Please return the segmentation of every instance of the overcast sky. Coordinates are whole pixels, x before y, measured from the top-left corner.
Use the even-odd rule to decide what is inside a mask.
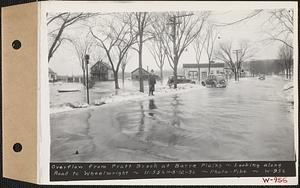
[[[253,59],[272,59],[277,58],[277,54],[280,43],[271,43],[264,40],[266,37],[264,32],[267,18],[269,17],[267,10],[254,17],[245,21],[233,25],[222,27],[218,27],[219,35],[215,47],[217,49],[218,43],[233,40],[233,49],[237,49],[239,41],[245,40],[249,41],[253,49],[254,47],[256,52],[254,55]],[[81,75],[82,73],[78,59],[74,47],[68,43],[63,43],[54,55],[49,64],[50,68],[51,68],[60,75]],[[253,10],[247,11],[213,11],[209,19],[212,23],[230,23],[245,17]],[[143,52],[143,68],[147,69],[147,65],[149,69],[159,70],[155,63],[153,58],[146,47],[150,44],[145,44]],[[181,68],[183,63],[195,63],[195,54],[192,46],[189,46],[180,59],[179,68]],[[126,68],[126,72],[130,72],[138,67],[138,56],[137,52],[132,50],[129,55],[130,57],[129,62]],[[72,35],[82,35],[88,31],[83,27],[76,25],[65,31],[65,34]],[[207,56],[204,50],[201,59],[201,63],[207,63]],[[166,60],[164,70],[170,70],[171,68]],[[91,62],[93,65],[95,62]]]

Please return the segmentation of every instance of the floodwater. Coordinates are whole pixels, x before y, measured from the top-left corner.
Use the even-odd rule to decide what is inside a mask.
[[[161,97],[154,97],[138,101],[125,102],[118,104],[113,104],[93,109],[51,114],[51,161],[80,161],[84,162],[131,161],[204,161],[256,160],[294,160],[294,140],[293,115],[291,111],[291,104],[286,102],[281,95],[283,85],[287,83],[278,77],[268,77],[263,81],[253,78],[244,78],[238,83],[231,82],[227,88],[203,88],[184,93]]]
[[[49,83],[50,97],[50,107],[61,107],[69,104],[70,103],[86,103],[87,99],[86,94],[87,92],[84,86],[80,83],[72,83],[59,82],[55,83]],[[119,84],[120,90],[114,90],[114,81],[96,82],[94,86],[89,90],[90,100],[92,104],[94,101],[98,100],[102,97],[108,96],[112,94],[120,94],[128,92],[137,91],[139,90],[139,81],[127,80],[123,82],[119,79]],[[78,92],[58,92],[59,89],[78,89]],[[148,81],[144,81],[145,91],[149,90],[148,89]],[[167,80],[164,80],[163,84],[158,80],[157,85],[162,85],[166,85]]]

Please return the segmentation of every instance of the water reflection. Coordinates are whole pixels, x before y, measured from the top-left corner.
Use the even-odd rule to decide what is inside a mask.
[[[171,125],[175,126],[176,127],[180,127],[181,120],[180,119],[179,115],[180,111],[179,106],[183,105],[182,104],[179,96],[178,95],[174,95],[176,96],[173,96],[173,99],[171,103],[172,109],[172,114]]]
[[[136,135],[136,136],[140,137],[144,134],[145,128],[145,114],[143,104],[142,102],[139,103],[140,109],[140,113],[141,111],[140,118],[140,119],[138,131]]]
[[[157,108],[154,102],[154,99],[150,99],[149,102],[149,113],[148,114],[153,117],[154,117],[155,112],[154,114],[152,110],[154,109],[158,109]]]
[[[288,119],[286,109],[286,103],[275,92],[280,91],[284,83],[280,82],[259,82],[255,80],[250,80],[229,85],[228,88],[205,88],[184,93],[144,100],[140,102],[132,102],[120,105],[113,109],[118,111],[119,123],[122,128],[122,134],[125,134],[130,140],[126,143],[125,139],[120,141],[118,148],[124,148],[131,153],[129,157],[121,160],[128,160],[139,155],[142,160],[150,158],[153,161],[157,160],[161,161],[178,159],[183,160],[227,160],[240,159],[247,160],[254,159],[258,160],[267,159],[293,159],[293,129],[292,122]],[[263,87],[266,85],[271,85],[271,88]]]

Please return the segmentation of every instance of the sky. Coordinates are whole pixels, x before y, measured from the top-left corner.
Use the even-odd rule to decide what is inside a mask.
[[[280,43],[273,42],[271,43],[264,40],[266,37],[264,32],[267,18],[270,17],[266,10],[256,16],[233,25],[221,27],[217,27],[218,33],[218,39],[216,40],[215,49],[217,49],[218,43],[229,41],[233,41],[233,49],[237,49],[239,41],[248,40],[252,48],[255,49],[255,53],[252,59],[273,59],[278,57],[277,53]],[[81,75],[82,71],[76,53],[75,48],[69,43],[63,43],[56,52],[48,64],[50,68],[59,75]],[[238,11],[213,11],[209,18],[209,22],[214,23],[230,23],[243,18],[249,14],[253,10],[245,11]],[[145,43],[143,51],[143,68],[146,69],[158,71],[159,70],[147,46],[151,43]],[[191,44],[180,58],[179,67],[180,69],[184,63],[196,63],[195,58],[195,53]],[[126,68],[126,72],[130,72],[138,67],[138,55],[136,51],[132,50],[129,53],[129,60]],[[79,25],[74,25],[64,32],[64,34],[75,37],[78,35],[84,35],[87,31],[87,29]],[[201,63],[207,63],[208,59],[204,50],[201,57]],[[167,61],[165,63],[164,70],[172,70]],[[92,66],[96,62],[90,62]]]

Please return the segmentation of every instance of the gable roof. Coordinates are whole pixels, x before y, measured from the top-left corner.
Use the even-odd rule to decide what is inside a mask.
[[[91,69],[96,66],[96,65],[101,64],[105,66],[109,69],[112,69],[110,64],[107,63],[102,61],[97,61],[93,66],[92,64]]]
[[[138,70],[139,68],[139,67],[135,69],[130,73],[132,73]],[[143,68],[142,69],[143,71],[149,74],[151,74]]]

